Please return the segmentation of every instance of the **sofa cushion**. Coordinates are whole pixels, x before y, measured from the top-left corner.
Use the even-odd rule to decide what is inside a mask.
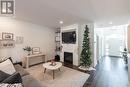
[[[47,86],[43,85],[45,83],[40,83],[39,81],[34,78],[32,77],[34,76],[28,75],[27,75],[23,77],[22,76],[23,82],[24,87],[45,87]]]
[[[12,84],[17,83],[22,83],[22,79],[19,73],[17,73],[17,72],[13,74],[1,82],[4,83]]]
[[[21,76],[25,76],[30,74],[25,70],[24,69],[23,67],[22,69],[22,65],[21,67],[18,63],[17,65],[14,65],[16,71],[20,73]]]
[[[10,75],[0,70],[0,83],[4,80],[10,76]]]
[[[16,72],[16,71],[10,59],[9,59],[5,60],[5,61],[0,63],[0,70],[6,73],[11,75]]]

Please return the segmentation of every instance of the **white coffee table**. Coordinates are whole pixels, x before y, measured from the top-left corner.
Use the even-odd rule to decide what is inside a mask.
[[[53,72],[53,80],[55,78],[54,73],[55,70],[59,69],[60,72],[60,66],[61,68],[62,64],[61,62],[54,62],[57,64],[55,66],[49,65],[52,63],[50,62],[46,62],[48,63],[44,63],[43,66],[45,68],[44,71],[45,74],[46,70],[47,69],[54,71]]]

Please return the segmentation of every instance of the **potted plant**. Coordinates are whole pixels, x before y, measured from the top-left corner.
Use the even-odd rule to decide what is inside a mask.
[[[128,57],[127,52],[127,48],[124,48],[123,55],[124,60],[127,65],[128,63]]]
[[[33,49],[29,46],[25,46],[27,47],[23,48],[23,50],[28,52],[28,55],[30,55],[30,54],[32,50]]]

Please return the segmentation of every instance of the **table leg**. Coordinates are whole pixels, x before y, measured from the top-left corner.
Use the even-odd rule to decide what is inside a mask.
[[[44,74],[46,71],[46,67],[44,70]]]
[[[53,80],[55,78],[54,75],[54,69],[53,72]]]
[[[42,57],[43,61],[41,62],[45,62],[45,56],[43,55]]]
[[[26,57],[26,68],[29,68],[29,59],[30,58]]]

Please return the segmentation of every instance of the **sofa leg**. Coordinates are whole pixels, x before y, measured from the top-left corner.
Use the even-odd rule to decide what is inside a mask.
[[[53,80],[55,78],[54,75],[54,69],[53,72]]]
[[[44,70],[44,74],[46,71],[46,67]]]

